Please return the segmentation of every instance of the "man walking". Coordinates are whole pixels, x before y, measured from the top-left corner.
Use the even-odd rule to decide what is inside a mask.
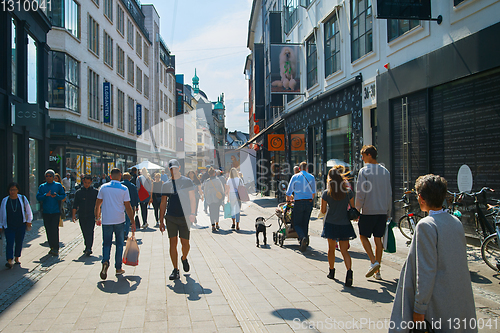
[[[64,199],[66,195],[63,187],[60,183],[54,182],[54,178],[55,172],[49,168],[45,173],[46,182],[40,185],[36,197],[42,204],[43,214],[42,214],[47,237],[50,248],[49,254],[52,255],[57,256],[59,252],[59,220],[61,215],[60,210],[60,201]]]
[[[83,251],[87,257],[92,254],[92,249],[94,237],[95,220],[94,209],[97,198],[98,192],[95,188],[91,187],[92,181],[92,177],[86,174],[83,178],[83,187],[76,191],[72,211],[72,221],[76,223],[76,213],[78,209],[80,227],[84,238],[85,250]]]
[[[67,173],[66,178],[62,179],[62,184],[66,192],[71,190],[71,177],[70,173]]]
[[[165,226],[164,219],[166,219],[166,229],[168,233],[170,248],[170,256],[174,268],[169,278],[171,280],[179,279],[180,277],[178,266],[178,258],[177,245],[179,236],[182,248],[182,255],[181,259],[184,271],[188,272],[190,268],[187,257],[190,247],[189,241],[190,231],[190,226],[195,220],[195,196],[194,191],[195,187],[192,181],[188,178],[181,175],[180,170],[180,165],[176,159],[171,159],[168,164],[172,177],[162,185],[162,197],[160,209],[160,231],[165,231]]]
[[[355,206],[361,213],[358,224],[360,237],[363,246],[370,259],[371,265],[365,277],[369,277],[376,273],[375,278],[381,279],[379,270],[383,251],[383,245],[381,237],[383,237],[388,216],[390,216],[392,205],[392,191],[389,171],[383,166],[377,163],[377,149],[371,145],[361,147],[361,154],[365,165],[359,172],[356,187],[356,195]],[[369,239],[373,234],[375,245],[375,256]]]
[[[115,263],[116,275],[120,275],[125,272],[122,268],[122,256],[124,240],[125,210],[131,221],[135,217],[130,202],[129,192],[126,186],[120,184],[121,172],[119,168],[113,168],[111,172],[111,181],[101,186],[97,198],[95,208],[96,224],[100,227],[102,223],[103,246],[102,257],[102,268],[100,274],[101,279],[106,280],[108,271],[112,244],[113,232],[115,235],[116,252],[115,255]],[[135,234],[135,224],[132,228],[132,233]],[[102,208],[102,219],[101,216],[101,206]]]
[[[298,250],[304,252],[309,244],[309,239],[308,232],[309,222],[313,206],[313,201],[316,191],[316,183],[313,175],[312,175],[306,171],[307,167],[307,162],[300,162],[299,169],[300,167],[300,172],[291,177],[286,194],[288,203],[292,201],[292,192],[294,195],[294,205],[292,215],[292,223],[295,230],[297,232],[300,245]]]
[[[139,200],[137,188],[130,180],[131,180],[131,174],[127,172],[126,171],[123,175],[123,181],[120,183],[122,184],[128,188],[130,198],[130,202],[131,206],[134,211],[138,211],[139,209]],[[128,238],[129,230],[130,232],[131,221],[127,214],[126,213],[126,217],[124,231],[124,239],[126,240]],[[138,226],[140,229],[140,223],[139,226],[135,225],[136,229]],[[131,222],[135,224],[135,221]]]
[[[161,180],[162,182],[166,182],[167,181],[169,177],[168,176],[163,169],[162,171],[161,169]]]

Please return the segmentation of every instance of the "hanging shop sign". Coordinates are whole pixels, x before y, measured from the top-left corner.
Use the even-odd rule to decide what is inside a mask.
[[[40,123],[39,109],[38,104],[20,103],[12,103],[11,106],[12,118],[11,125],[25,126],[30,127],[36,127],[40,126],[39,121]]]
[[[270,48],[271,62],[271,94],[300,94],[300,66],[299,57],[300,45],[294,44],[272,44]]]
[[[103,115],[104,123],[110,124],[111,122],[111,86],[110,82],[104,82],[103,85]]]
[[[305,151],[305,134],[291,134],[291,150],[294,151]]]
[[[431,0],[377,0],[377,19],[406,19],[431,20]]]
[[[136,107],[136,131],[138,136],[142,135],[142,106],[141,104],[137,104]]]
[[[285,150],[284,141],[284,134],[269,134],[268,137],[268,150],[271,151],[283,151]]]

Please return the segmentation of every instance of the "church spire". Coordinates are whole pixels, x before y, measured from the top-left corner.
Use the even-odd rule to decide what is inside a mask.
[[[199,92],[199,79],[196,73],[196,67],[195,69],[195,75],[192,79],[193,89],[195,94],[198,94]]]

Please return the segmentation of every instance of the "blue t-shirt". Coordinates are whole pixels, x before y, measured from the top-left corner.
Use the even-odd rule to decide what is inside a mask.
[[[168,197],[167,215],[176,217],[180,217],[189,216],[192,212],[191,208],[191,204],[189,196],[189,192],[194,190],[194,185],[192,181],[188,178],[182,175],[179,179],[175,180],[170,179],[162,185],[162,195]]]

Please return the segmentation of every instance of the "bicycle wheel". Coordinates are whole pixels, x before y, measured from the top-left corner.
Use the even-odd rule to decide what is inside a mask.
[[[405,215],[401,217],[398,222],[398,227],[403,236],[410,240],[412,239],[414,231],[407,215]],[[403,222],[405,221],[408,226],[408,229],[407,229],[403,226]]]
[[[481,246],[481,254],[483,259],[488,266],[495,271],[499,271],[500,263],[500,247],[498,243],[497,234],[492,234],[485,239]]]

